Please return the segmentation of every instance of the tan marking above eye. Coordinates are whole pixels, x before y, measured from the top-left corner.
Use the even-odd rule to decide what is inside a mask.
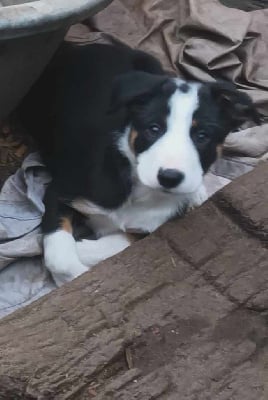
[[[132,151],[134,151],[134,144],[136,139],[138,135],[138,132],[134,129],[132,129],[130,133],[129,140],[129,144]]]
[[[60,225],[61,229],[65,231],[65,232],[72,233],[73,229],[72,228],[72,223],[70,218],[66,217],[62,217],[60,223]]]
[[[198,125],[197,120],[193,119],[192,122],[192,127],[196,127]]]

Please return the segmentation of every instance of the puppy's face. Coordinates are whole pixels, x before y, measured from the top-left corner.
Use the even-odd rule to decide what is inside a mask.
[[[258,115],[249,97],[237,91],[230,83],[208,83],[204,84],[188,83],[175,79],[138,72],[134,72],[134,88],[131,84],[131,78],[129,74],[118,92],[118,99],[121,91],[120,103],[128,107],[130,129],[126,132],[127,138],[121,138],[124,144],[121,148],[135,166],[138,178],[145,185],[154,189],[159,189],[173,193],[189,194],[197,190],[202,183],[204,175],[215,160],[219,152],[220,147],[228,133],[239,126],[247,119],[252,119],[258,122]]]

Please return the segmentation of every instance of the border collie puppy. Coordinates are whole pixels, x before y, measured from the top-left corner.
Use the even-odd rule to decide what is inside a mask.
[[[230,83],[189,83],[167,75],[157,60],[145,53],[122,46],[96,45],[78,46],[64,44],[50,65],[19,106],[20,118],[28,132],[35,138],[44,161],[53,178],[44,199],[46,209],[42,224],[44,236],[44,260],[58,285],[83,273],[91,266],[122,250],[130,244],[126,232],[152,232],[167,220],[181,213],[183,209],[201,204],[207,198],[203,183],[203,177],[213,162],[227,134],[249,119],[259,122],[259,116],[248,96],[238,91]],[[94,240],[87,240],[89,233],[95,234]]]

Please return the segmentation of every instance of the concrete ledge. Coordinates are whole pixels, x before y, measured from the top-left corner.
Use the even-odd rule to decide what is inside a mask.
[[[267,208],[268,192],[267,185],[268,171],[267,164],[263,164],[247,175],[230,185],[203,206],[182,219],[168,223],[154,234],[135,244],[119,255],[101,264],[97,268],[27,307],[0,321],[0,399],[67,399],[128,400],[132,399],[189,400],[264,400],[268,398],[268,330],[267,326],[268,292]]]

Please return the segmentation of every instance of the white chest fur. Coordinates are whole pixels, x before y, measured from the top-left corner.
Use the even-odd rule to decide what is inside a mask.
[[[85,199],[80,199],[73,202],[73,207],[90,218],[90,223],[98,235],[103,236],[119,230],[126,232],[152,232],[165,222],[171,218],[187,204],[191,206],[197,205],[203,202],[206,197],[203,186],[199,191],[189,197],[189,194],[187,197],[182,195],[166,193],[148,188],[140,184],[137,184],[127,202],[116,210],[106,210]]]
[[[126,203],[118,209],[111,211],[105,210],[84,199],[76,200],[72,205],[83,214],[89,217],[89,222],[95,232],[100,238],[97,240],[83,240],[76,243],[72,234],[63,230],[56,231],[44,237],[44,246],[45,262],[58,285],[70,280],[83,273],[90,267],[105,259],[114,255],[121,251],[130,245],[128,238],[123,234],[117,231],[148,232],[152,232],[161,225],[176,214],[186,203],[189,208],[200,204],[206,199],[206,192],[204,186],[201,186],[198,191],[185,197],[177,194],[170,194],[146,188],[145,186],[137,185]]]

